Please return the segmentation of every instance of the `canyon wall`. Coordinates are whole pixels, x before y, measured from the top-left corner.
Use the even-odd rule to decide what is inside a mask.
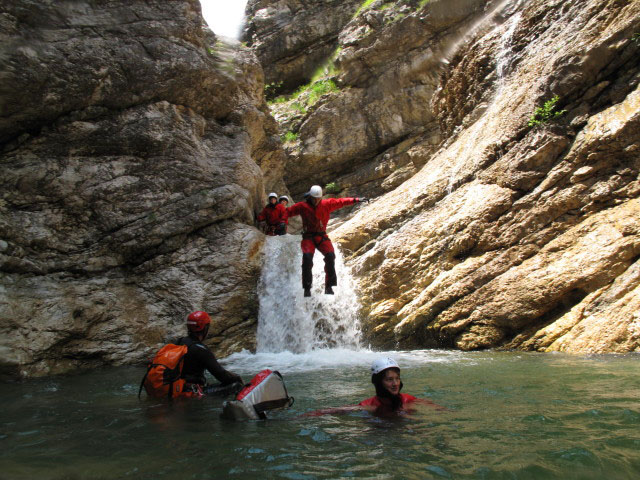
[[[282,179],[283,155],[275,123],[263,99],[263,71],[252,51],[222,44],[203,23],[198,0],[134,2],[57,1],[45,2],[22,0],[0,6],[1,53],[0,120],[0,376],[14,378],[110,364],[141,363],[162,344],[184,334],[186,314],[198,308],[212,313],[211,342],[218,355],[254,347],[257,318],[256,286],[261,266],[263,236],[253,226],[255,212],[264,204],[264,190]]]
[[[299,195],[313,183],[328,185],[338,196],[363,195],[375,197],[375,201],[334,224],[333,239],[340,244],[360,288],[364,334],[374,346],[386,348],[442,347],[468,350],[491,348],[578,352],[631,352],[640,348],[640,2],[621,0],[446,0],[385,2],[378,0],[359,10],[338,36],[323,77],[291,94],[277,98],[270,104],[286,140],[287,162],[284,179],[292,194]]]

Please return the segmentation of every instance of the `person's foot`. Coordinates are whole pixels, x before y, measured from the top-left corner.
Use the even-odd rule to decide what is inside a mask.
[[[311,293],[310,288],[305,288],[304,291],[304,297],[311,297]]]
[[[326,286],[325,289],[325,294],[333,295],[334,293],[334,292],[331,286]]]

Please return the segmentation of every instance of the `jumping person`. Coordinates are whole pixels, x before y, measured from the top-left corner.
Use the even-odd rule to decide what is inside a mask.
[[[220,385],[207,385],[204,370],[208,370],[224,387],[237,383],[240,390],[243,383],[241,377],[223,368],[217,361],[213,353],[203,342],[207,338],[211,318],[205,311],[195,311],[188,315],[187,322],[188,336],[178,340],[177,345],[186,345],[188,350],[184,357],[181,378],[185,379],[189,388],[200,390],[203,394],[214,393],[220,389]]]
[[[313,258],[316,248],[323,254],[325,265],[325,294],[334,294],[332,287],[337,285],[337,277],[335,269],[335,257],[334,248],[325,230],[330,217],[330,213],[343,207],[364,201],[369,202],[364,198],[333,198],[323,199],[322,188],[315,184],[305,196],[305,200],[297,203],[286,209],[288,217],[301,215],[303,223],[303,230],[301,248],[303,253],[302,268],[302,283],[305,297],[311,296]]]
[[[271,192],[268,197],[268,203],[257,217],[258,222],[264,222],[265,224],[263,230],[265,234],[271,236],[282,235],[285,233],[279,233],[279,225],[281,225],[283,216],[286,215],[286,208],[278,203],[278,194]]]

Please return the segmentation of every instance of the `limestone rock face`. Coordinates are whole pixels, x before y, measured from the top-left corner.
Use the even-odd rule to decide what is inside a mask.
[[[424,8],[414,1],[385,2],[378,0],[357,14],[342,30],[334,56],[335,60],[327,69],[336,87],[312,104],[304,91],[286,102],[274,104],[272,109],[283,133],[289,131],[297,135],[296,140],[286,145],[289,156],[284,178],[293,195],[300,195],[311,184],[337,183],[343,195],[356,194],[374,196],[392,190],[416,173],[420,169],[442,140],[440,128],[430,104],[433,95],[438,86],[439,72],[447,53],[465,29],[484,14],[484,1],[474,0],[434,1]],[[307,86],[311,93],[318,88],[318,84]]]
[[[580,352],[640,352],[640,327],[638,313],[638,261],[640,257],[640,43],[633,39],[640,26],[640,5],[636,2],[567,1],[536,0],[527,2],[502,2],[510,6],[485,25],[476,23],[452,55],[431,100],[432,114],[437,117],[444,140],[416,174],[354,216],[334,233],[347,253],[362,290],[367,335],[380,346],[447,347],[467,350],[499,347],[530,350]],[[559,113],[546,125],[531,128],[527,123],[537,108],[556,96],[558,101],[547,109]]]
[[[337,37],[342,28],[352,17],[363,0],[249,0],[246,9],[247,21],[243,38],[254,50],[264,68],[266,82],[274,93],[293,90],[300,85],[308,82],[319,67],[326,62],[336,48]]]
[[[270,105],[283,134],[287,133],[285,182],[294,196],[306,191],[311,183],[336,183],[340,195],[377,196],[375,202],[340,222],[332,237],[340,243],[361,289],[365,334],[374,345],[385,347],[507,348],[583,352],[640,351],[640,329],[637,305],[638,292],[640,160],[640,2],[587,0],[433,0],[429,2],[377,0],[358,12],[340,33],[334,61],[325,78],[296,95],[279,98]]]
[[[146,360],[160,344],[185,334],[185,314],[198,308],[212,313],[211,341],[218,356],[254,346],[257,317],[256,285],[261,265],[262,234],[252,227],[254,214],[264,202],[264,188],[279,180],[283,155],[277,135],[277,127],[264,102],[262,67],[247,49],[226,47],[203,25],[198,0],[163,2],[40,2],[23,0],[0,6],[1,51],[0,122],[1,155],[0,194],[0,374],[13,377]]]

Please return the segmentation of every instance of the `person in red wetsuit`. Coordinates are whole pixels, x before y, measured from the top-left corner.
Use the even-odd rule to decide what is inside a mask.
[[[288,219],[287,206],[290,199],[285,195],[281,195],[278,200],[278,205],[281,209],[282,212],[280,221],[281,221],[279,228],[282,232],[280,235],[283,235],[287,233],[288,223]]]
[[[311,296],[313,258],[316,248],[323,254],[325,265],[325,294],[334,294],[332,287],[337,285],[337,276],[335,270],[335,257],[334,248],[325,230],[330,217],[330,213],[346,206],[368,200],[364,198],[334,198],[322,199],[322,188],[315,184],[305,196],[306,200],[295,204],[287,209],[288,217],[300,215],[303,222],[303,236],[301,247],[303,253],[302,268],[302,283],[305,297]]]
[[[400,369],[397,363],[392,358],[386,357],[375,360],[371,366],[372,382],[376,391],[376,395],[363,401],[358,404],[360,407],[378,415],[384,415],[404,410],[406,406],[417,402],[432,405],[441,408],[432,402],[407,394],[400,393],[403,386],[400,376]]]
[[[264,233],[269,236],[282,235],[286,234],[285,224],[283,220],[286,216],[286,208],[282,205],[278,203],[278,194],[271,192],[268,197],[268,203],[257,217],[258,222],[264,223],[265,225],[263,229]]]
[[[375,387],[376,395],[360,402],[359,404],[318,410],[304,414],[305,417],[312,416],[320,416],[330,414],[342,414],[360,410],[366,410],[378,416],[389,416],[405,411],[412,406],[420,404],[429,406],[438,410],[447,410],[447,408],[425,399],[418,398],[408,394],[400,393],[403,386],[400,376],[400,368],[395,360],[385,356],[374,361],[371,367],[371,381]]]

